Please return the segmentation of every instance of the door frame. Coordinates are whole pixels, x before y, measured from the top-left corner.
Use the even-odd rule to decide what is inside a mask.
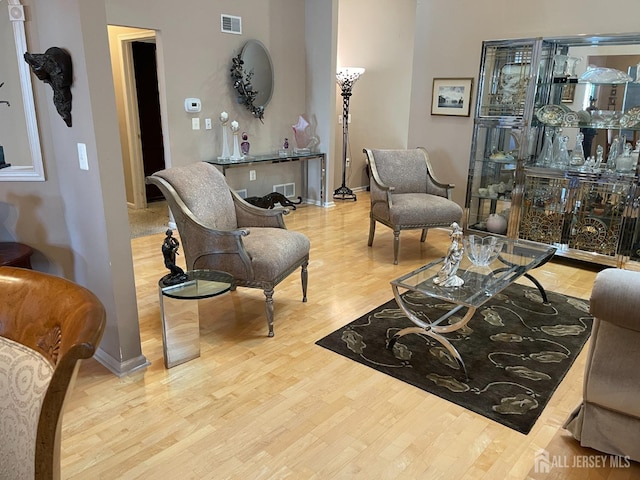
[[[137,209],[147,208],[145,189],[145,180],[142,150],[140,138],[140,126],[135,83],[135,73],[133,61],[132,43],[136,41],[147,41],[152,40],[156,45],[156,57],[162,134],[164,139],[163,144],[165,160],[165,165],[167,169],[171,165],[168,144],[168,130],[166,100],[166,93],[164,77],[164,65],[162,61],[161,46],[159,32],[147,29],[141,29],[137,32],[117,35],[122,63],[122,92],[124,104],[124,117],[127,135],[126,144],[128,152],[133,195],[133,204],[129,203],[132,208]]]

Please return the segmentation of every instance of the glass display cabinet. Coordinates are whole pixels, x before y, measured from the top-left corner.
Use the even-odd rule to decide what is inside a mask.
[[[545,243],[557,247],[557,255],[624,268],[629,261],[640,262],[640,236],[638,232],[638,158],[640,142],[640,86],[638,75],[640,60],[640,34],[626,35],[563,37],[489,41],[483,42],[465,207],[465,228],[471,232],[488,232]]]

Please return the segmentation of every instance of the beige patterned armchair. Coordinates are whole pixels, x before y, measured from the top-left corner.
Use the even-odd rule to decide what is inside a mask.
[[[225,178],[216,167],[204,161],[184,166],[161,170],[146,178],[148,182],[158,186],[167,200],[177,226],[185,256],[187,270],[206,269],[223,271],[235,276],[235,286],[263,289],[266,299],[266,312],[269,336],[274,336],[273,323],[274,312],[273,295],[275,286],[300,267],[304,303],[306,300],[310,243],[306,235],[286,229],[283,216],[288,210],[258,208],[246,202],[229,188]]]
[[[371,193],[370,226],[368,245],[372,247],[375,231],[375,223],[379,222],[394,230],[394,264],[398,264],[399,238],[401,230],[422,229],[421,242],[426,240],[427,230],[432,227],[448,227],[454,222],[460,222],[463,212],[461,207],[449,198],[454,185],[442,183],[434,177],[428,154],[424,148],[419,147],[415,149],[401,150],[382,150],[364,149],[370,169],[370,189]]]
[[[589,351],[584,374],[583,401],[570,416],[564,425],[583,446],[611,454],[630,457],[634,461],[640,462],[640,358],[640,272],[609,268],[598,273],[592,291],[590,302],[590,312],[595,318],[591,335]]]
[[[80,360],[92,357],[105,329],[105,310],[100,301],[88,290],[70,281],[44,273],[16,267],[0,267],[0,478],[4,480],[20,480],[27,479],[48,480],[60,478],[60,440],[64,401],[75,377]]]

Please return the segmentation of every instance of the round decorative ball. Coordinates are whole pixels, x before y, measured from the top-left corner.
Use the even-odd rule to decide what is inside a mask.
[[[501,234],[505,234],[507,231],[507,220],[502,215],[496,214],[490,214],[486,221],[486,226],[488,231],[494,233]]]

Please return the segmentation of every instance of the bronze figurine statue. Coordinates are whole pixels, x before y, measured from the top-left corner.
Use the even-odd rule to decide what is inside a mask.
[[[174,285],[186,281],[188,278],[183,269],[176,265],[176,256],[178,255],[179,241],[171,235],[173,234],[172,229],[167,229],[165,238],[162,245],[162,250],[165,266],[170,270],[170,274],[166,275],[162,280],[164,285]]]

